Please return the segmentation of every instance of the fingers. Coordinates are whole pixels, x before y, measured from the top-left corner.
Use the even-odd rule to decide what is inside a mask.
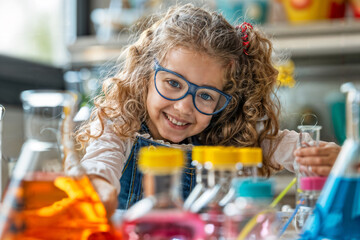
[[[296,157],[313,156],[327,156],[331,154],[337,154],[339,151],[337,147],[328,147],[324,146],[326,147],[313,147],[299,148],[295,150],[294,154]]]
[[[295,157],[295,161],[300,165],[300,171],[306,175],[311,177],[311,174],[315,174],[323,176],[327,176],[330,172],[332,167],[334,164],[341,149],[342,148],[334,143],[320,142],[318,147],[312,147],[298,148],[294,153]]]
[[[304,165],[333,165],[341,149],[342,148],[334,143],[327,143],[321,142],[319,147],[298,148],[294,153],[297,162]]]
[[[318,166],[325,165],[332,166],[334,163],[336,159],[336,157],[330,156],[311,156],[309,157],[298,157],[294,160],[297,162],[301,165],[311,165]]]
[[[299,148],[294,152],[295,156],[314,155],[327,155],[330,153],[339,153],[341,149],[341,147],[334,143],[330,142],[321,142],[320,141],[319,146],[311,146]]]
[[[307,176],[319,175],[320,176],[328,176],[330,174],[332,167],[333,166],[300,166],[300,172],[306,175]]]

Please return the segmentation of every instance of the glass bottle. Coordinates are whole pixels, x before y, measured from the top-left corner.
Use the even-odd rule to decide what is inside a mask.
[[[346,139],[325,184],[311,216],[310,215],[306,222],[301,235],[301,239],[360,239],[360,150],[359,127],[360,93],[351,83],[346,83],[341,86],[342,92],[347,92],[346,109]]]
[[[208,188],[192,205],[190,209],[191,212],[198,213],[206,224],[205,229],[206,235],[206,239],[223,239],[223,229],[224,217],[223,210],[224,206],[221,202],[231,189],[231,184],[232,180],[236,175],[236,166],[239,155],[236,147],[218,147],[210,147],[206,150],[205,155],[206,161],[205,166],[208,170]]]
[[[262,150],[261,148],[251,147],[246,147],[244,148],[239,148],[239,157],[238,168],[240,172],[239,175],[243,177],[253,177],[255,180],[258,176],[258,170],[262,165]]]
[[[224,229],[225,239],[255,239],[259,240],[266,239],[277,239],[277,232],[279,224],[279,220],[277,219],[276,210],[269,207],[274,197],[274,185],[272,179],[257,178],[255,182],[253,178],[239,178],[233,183],[236,190],[236,199],[224,208],[224,212],[226,217],[225,220]]]
[[[302,177],[300,180],[300,188],[301,192],[300,197],[300,205],[298,210],[295,216],[295,229],[299,232],[300,232],[306,221],[309,215],[311,214],[314,207],[319,197],[323,187],[327,179],[327,177],[317,176],[313,176],[315,177]]]
[[[125,212],[121,226],[123,239],[140,239],[163,240],[177,239],[188,240],[192,239],[197,240],[204,239],[204,224],[198,215],[183,210],[183,204],[181,196],[181,188],[180,180],[182,169],[184,165],[184,152],[179,149],[164,147],[145,147],[140,150],[138,165],[143,174],[143,185],[145,198],[136,203]]]
[[[72,119],[76,104],[76,95],[70,92],[46,90],[29,90],[22,92],[21,97],[23,104],[26,141],[23,145],[2,203],[0,215],[0,239],[24,239],[59,240],[86,239],[93,234],[110,232],[111,228],[106,217],[105,209],[84,171],[79,164],[72,137],[73,129]]]
[[[207,174],[208,172],[204,165],[205,163],[205,154],[207,149],[209,149],[209,146],[194,146],[192,150],[192,163],[196,168],[196,184],[195,186],[185,201],[183,207],[186,211],[190,209],[192,204],[205,192],[208,187],[207,184]]]
[[[238,153],[236,167],[236,174],[234,179],[232,179],[232,186],[234,185],[233,181],[237,181],[237,179],[242,178],[251,177],[255,182],[258,176],[258,170],[262,165],[262,149],[254,147],[243,147],[235,149]],[[235,200],[236,196],[236,189],[233,187],[231,187],[228,192],[219,203],[221,206],[225,206],[229,203]]]

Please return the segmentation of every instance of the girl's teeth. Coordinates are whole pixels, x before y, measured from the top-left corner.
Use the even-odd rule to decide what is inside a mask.
[[[181,126],[183,126],[187,124],[187,123],[178,122],[178,121],[174,119],[167,115],[166,115],[169,121],[176,125]]]

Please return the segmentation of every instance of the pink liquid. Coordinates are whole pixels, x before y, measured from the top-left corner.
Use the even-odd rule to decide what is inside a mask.
[[[203,220],[206,224],[206,238],[207,240],[216,239],[220,239],[223,235],[223,233],[224,215],[221,207],[217,205],[213,205],[208,208],[207,212],[201,214],[202,221]]]
[[[122,229],[123,239],[136,240],[134,239],[141,240],[149,239],[154,240],[168,240],[172,239],[185,240],[196,240],[205,239],[204,226],[203,222],[198,215],[191,213],[179,211],[158,211],[156,212],[151,212],[144,216],[133,221],[125,221],[122,225]]]

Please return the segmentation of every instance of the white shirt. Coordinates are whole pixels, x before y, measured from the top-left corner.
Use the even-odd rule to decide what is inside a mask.
[[[129,157],[135,138],[129,138],[125,140],[121,139],[114,133],[109,125],[105,123],[105,128],[103,133],[99,138],[92,141],[86,149],[86,153],[80,162],[88,174],[98,175],[109,181],[112,185],[116,187],[118,194],[120,191],[120,180],[125,162]],[[294,171],[293,164],[295,158],[293,153],[297,147],[297,143],[300,135],[294,131],[284,130],[279,132],[279,137],[281,133],[283,136],[271,159],[272,162],[279,164],[288,170],[292,172]],[[264,140],[261,145],[264,155],[267,155],[270,147],[270,140]],[[172,144],[162,141],[157,141],[163,144],[175,147],[188,148],[193,146],[191,145],[184,145]],[[149,134],[144,134],[140,136],[147,138],[151,138]],[[97,130],[92,128],[92,132]],[[275,141],[273,144],[277,144]]]

